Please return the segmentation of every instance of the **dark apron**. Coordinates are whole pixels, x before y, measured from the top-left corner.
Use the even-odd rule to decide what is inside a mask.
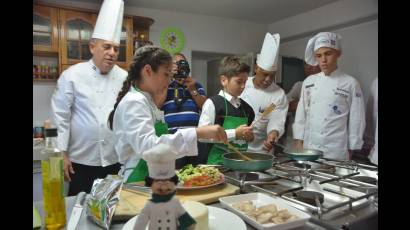
[[[246,115],[242,109],[242,111],[245,117],[244,117],[227,116],[228,112],[227,102],[224,96],[225,108],[226,108],[224,120],[223,125],[224,130],[230,129],[234,129],[241,125],[245,124],[246,126],[248,123],[248,117],[246,117]],[[222,155],[226,152],[222,149],[228,149],[227,145],[218,143],[213,145],[208,155],[208,159],[207,164],[223,164],[223,160]],[[235,141],[231,141],[230,143],[237,148],[242,151],[246,151],[248,146],[247,143],[241,144],[235,143]]]
[[[148,169],[146,161],[142,159],[140,159],[137,165],[133,170],[127,179],[126,183],[128,183],[140,181],[144,181],[146,176],[148,176]],[[164,134],[168,134],[168,125],[165,123],[161,121],[157,121],[154,126],[155,130],[155,133],[158,137]],[[138,91],[140,90],[136,88],[134,88]]]

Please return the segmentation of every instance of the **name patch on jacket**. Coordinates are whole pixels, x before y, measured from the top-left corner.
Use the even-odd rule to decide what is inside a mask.
[[[337,95],[347,98],[349,97],[350,92],[347,90],[339,88],[336,88],[335,93],[335,95]]]
[[[314,83],[308,85],[306,85],[305,88],[306,89],[314,86]]]

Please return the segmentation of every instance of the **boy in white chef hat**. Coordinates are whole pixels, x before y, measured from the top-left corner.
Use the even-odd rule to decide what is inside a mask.
[[[152,197],[141,211],[134,226],[134,230],[144,230],[149,221],[149,229],[155,230],[162,229],[166,230],[183,229],[194,229],[196,222],[183,207],[175,195],[175,187],[178,182],[178,178],[175,173],[175,160],[178,154],[171,146],[164,144],[160,144],[142,153],[142,158],[147,161],[149,176],[146,177],[145,182],[145,186],[151,187],[152,191]]]
[[[319,49],[323,47],[331,48],[335,50],[336,53],[337,51],[337,58],[339,58],[341,54],[341,36],[338,34],[330,32],[320,32],[308,41],[308,42],[305,53],[305,59],[306,63],[310,65],[315,66],[319,64],[316,59],[315,54],[315,52]]]
[[[319,65],[321,72],[310,76],[305,79],[303,83],[300,101],[299,101],[293,126],[293,133],[295,141],[295,148],[300,149],[304,148],[321,150],[326,158],[341,160],[346,160],[350,159],[352,150],[361,149],[363,142],[362,138],[364,130],[365,124],[364,102],[360,85],[356,79],[340,70],[337,62],[341,55],[341,35],[330,32],[320,32],[308,41],[305,53],[305,61],[311,65]]]

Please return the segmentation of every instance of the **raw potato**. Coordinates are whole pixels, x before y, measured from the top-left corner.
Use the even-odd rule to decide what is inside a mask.
[[[246,213],[247,213],[255,209],[255,207],[251,201],[244,201],[246,202],[242,202],[233,204],[233,207],[242,211]]]
[[[270,205],[265,205],[258,208],[263,212],[267,212],[276,213],[277,211],[277,206],[274,204],[268,204]]]
[[[276,216],[278,217],[274,217],[270,220],[274,223],[277,224],[281,224],[287,222],[281,218],[283,217]]]
[[[247,213],[245,213],[253,219],[257,219],[255,218],[264,212],[264,211],[259,208],[257,208]]]
[[[264,224],[269,222],[273,215],[272,213],[266,212],[267,213],[263,213],[258,216],[257,217],[256,221],[261,224]]]
[[[282,211],[281,209],[278,213],[278,216],[285,220],[289,219],[289,218],[293,216],[287,211],[289,210],[284,209]]]
[[[261,206],[257,208],[253,205],[252,201],[245,201],[232,204],[232,207],[239,210],[243,212],[252,219],[256,220],[258,223],[263,224],[271,223],[280,224],[285,223],[298,217],[292,215],[287,209],[278,210],[278,207],[274,204],[270,204]]]

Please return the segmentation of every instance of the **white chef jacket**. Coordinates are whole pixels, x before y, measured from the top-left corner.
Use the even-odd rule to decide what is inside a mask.
[[[263,143],[266,139],[268,134],[273,130],[277,130],[279,134],[278,139],[282,136],[284,132],[286,117],[288,109],[288,102],[284,90],[274,83],[265,89],[256,89],[253,82],[254,77],[249,77],[246,83],[245,88],[240,97],[249,104],[253,108],[255,115],[255,121],[259,119],[263,112],[265,108],[269,106],[273,102],[277,107],[266,117],[262,119],[256,123],[253,129],[254,135],[254,140],[248,144],[248,152],[263,153],[267,151],[263,149],[264,145]],[[273,147],[270,152],[271,154],[273,151]]]
[[[159,230],[157,229],[166,230],[176,230],[177,228],[178,218],[183,215],[186,211],[182,206],[178,199],[177,200],[176,195],[167,202],[163,202],[155,203],[151,201],[148,201],[138,216],[134,226],[133,230],[145,230],[148,223],[149,223],[148,230]]]
[[[126,180],[134,167],[136,166],[143,152],[160,143],[167,144],[174,147],[178,154],[177,158],[185,156],[195,156],[198,154],[197,145],[197,136],[195,128],[179,129],[175,134],[167,134],[156,137],[154,125],[158,121],[164,121],[164,113],[157,108],[150,94],[143,92],[139,92],[132,87],[122,99],[118,105],[114,115],[113,126],[115,149],[119,157],[119,161],[126,165],[121,169],[124,174],[124,179]]]
[[[301,90],[303,82],[304,81],[299,81],[295,82],[291,89],[287,94],[287,100],[290,102],[294,100],[299,100],[301,94]]]
[[[209,97],[204,103],[202,109],[201,115],[198,123],[198,127],[209,125],[214,125],[216,111],[215,110],[215,106],[213,102]],[[241,104],[239,98],[234,97],[228,93],[222,90],[217,94],[223,97],[231,104],[236,108],[239,108]],[[225,131],[227,135],[228,140],[233,140],[236,138],[235,129],[227,129]]]
[[[113,139],[111,130],[107,127],[107,122],[109,114],[112,110],[118,94],[127,75],[127,72],[116,65],[105,75],[102,75],[91,59],[90,61],[73,65],[62,73],[59,79],[51,100],[51,105],[54,122],[58,130],[57,144],[59,149],[67,152],[69,159],[73,162],[86,165],[103,167],[117,163],[118,159],[114,151]]]
[[[369,155],[370,161],[378,166],[378,77],[372,83],[370,95],[367,103],[366,114],[366,127],[365,131],[364,138],[365,145],[373,146]]]
[[[288,112],[287,117],[287,122],[285,123],[286,127],[285,126],[286,132],[286,136],[281,139],[282,144],[283,144],[288,148],[292,148],[294,144],[293,134],[292,129],[292,124],[294,123],[295,117],[295,113],[291,112]],[[286,95],[289,103],[293,101],[298,100],[300,99],[300,95],[303,82],[304,81],[298,81],[296,82],[295,82],[291,89]]]
[[[362,138],[365,126],[365,117],[363,95],[359,84],[356,79],[337,69],[326,77],[323,72],[317,74],[311,75],[304,80],[302,88],[301,97],[298,104],[293,130],[294,139],[304,140],[303,148],[316,149],[324,151],[324,157],[341,160],[348,160],[348,149],[361,149],[363,142]]]

